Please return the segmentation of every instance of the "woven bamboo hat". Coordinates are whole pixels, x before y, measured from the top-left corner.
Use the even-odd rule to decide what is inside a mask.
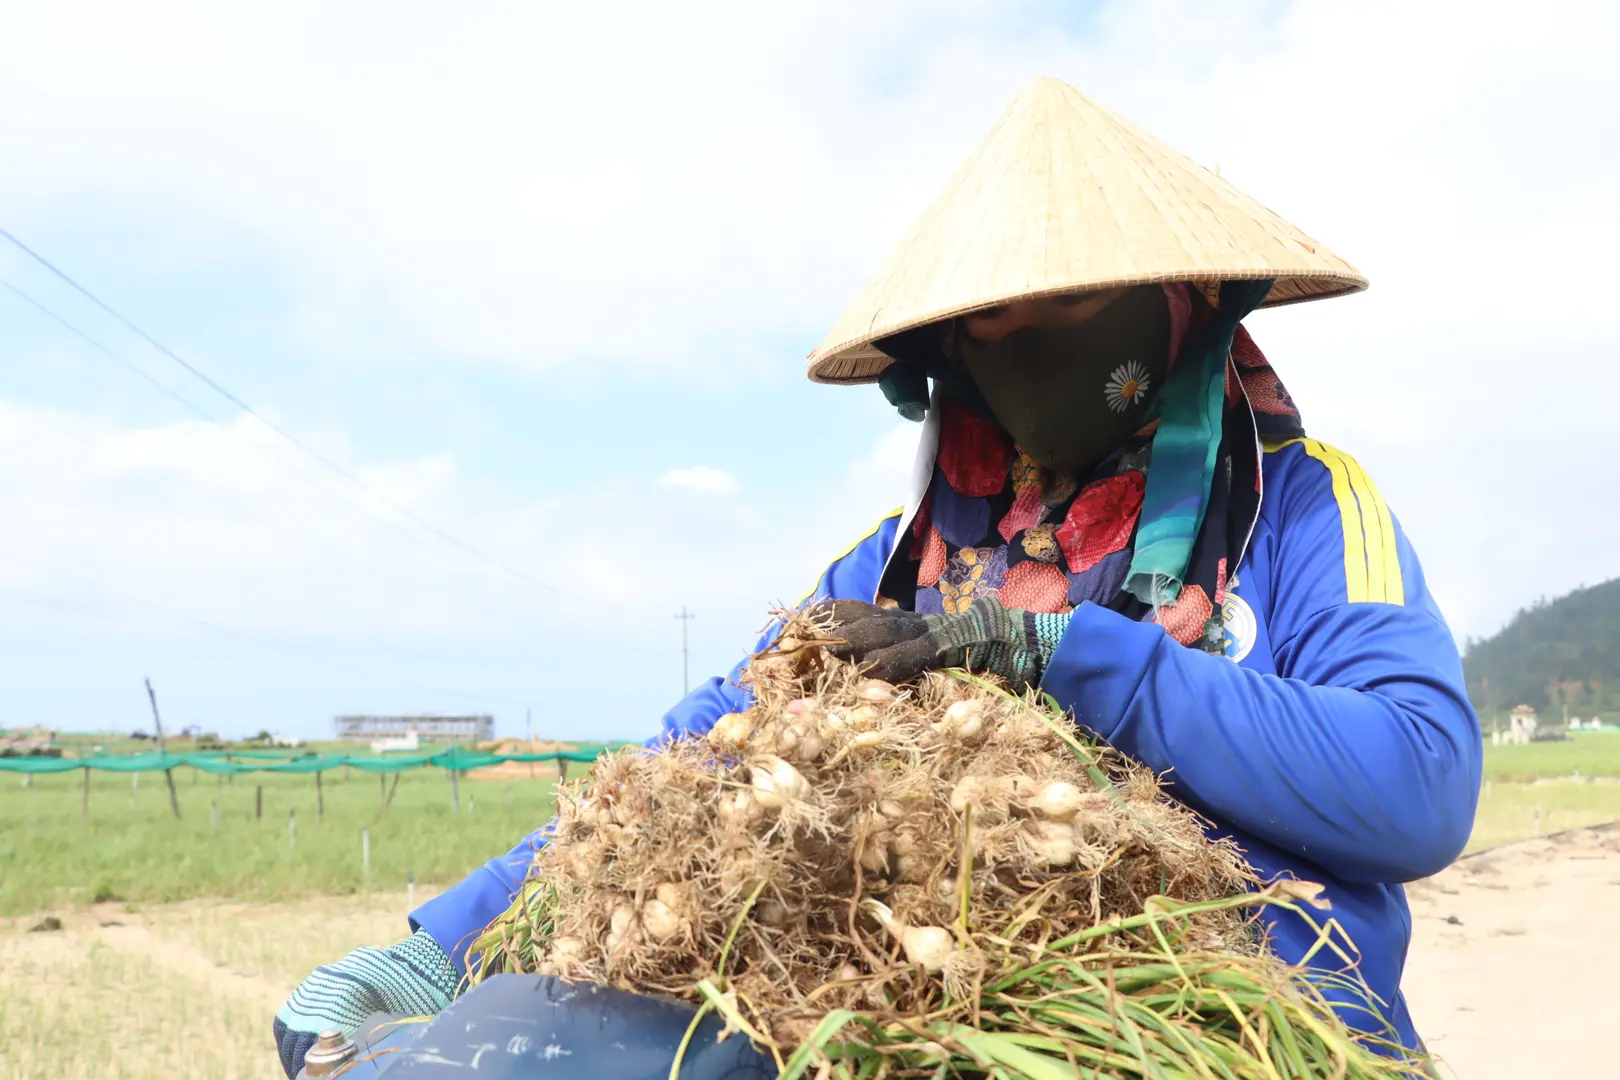
[[[1018,299],[1145,283],[1275,278],[1264,307],[1358,292],[1368,285],[1361,273],[1308,236],[1212,173],[1055,78],[1039,78],[1023,91],[844,312],[808,361],[811,380],[832,383],[871,382],[892,360],[872,344],[897,332]]]

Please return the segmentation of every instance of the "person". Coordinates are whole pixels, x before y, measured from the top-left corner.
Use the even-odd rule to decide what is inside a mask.
[[[1041,79],[1020,95],[810,357],[813,381],[877,384],[902,415],[922,421],[913,489],[906,503],[829,566],[802,603],[831,606],[851,657],[893,682],[939,667],[965,666],[1047,692],[1093,735],[1167,776],[1171,791],[1239,845],[1263,879],[1291,876],[1321,885],[1344,945],[1321,949],[1316,925],[1291,913],[1267,914],[1267,941],[1280,958],[1326,973],[1353,968],[1375,1005],[1330,978],[1328,993],[1352,1027],[1422,1048],[1399,984],[1411,930],[1403,884],[1439,872],[1462,851],[1472,827],[1483,764],[1480,725],[1465,694],[1459,654],[1406,535],[1367,474],[1352,457],[1307,435],[1299,409],[1242,322],[1257,307],[1351,294],[1367,284],[1350,265],[1227,183],[1058,81]],[[312,974],[275,1022],[288,1069],[317,1026],[341,1025],[381,1006],[428,1012],[452,998],[470,938],[508,906],[544,829],[411,914],[412,938],[392,950],[365,950]],[[657,740],[687,736],[748,705],[734,672],[704,683],[665,715]]]

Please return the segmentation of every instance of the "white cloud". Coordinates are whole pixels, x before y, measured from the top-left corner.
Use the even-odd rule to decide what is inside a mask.
[[[684,605],[695,611],[693,675],[725,670],[740,656],[773,603],[795,601],[830,559],[892,505],[896,441],[892,432],[821,491],[770,493],[744,504],[691,499],[691,488],[604,478],[601,488],[564,496],[524,496],[466,475],[444,455],[382,463],[333,453],[389,500],[447,529],[534,584],[460,551],[297,456],[250,419],[131,427],[0,398],[0,504],[10,508],[0,547],[0,639],[44,653],[9,683],[1,708],[79,727],[106,710],[99,697],[118,701],[143,671],[200,700],[193,714],[226,731],[286,722],[308,734],[341,708],[499,705],[510,725],[514,700],[535,702],[550,732],[622,736],[648,733],[678,684],[679,635],[672,615]],[[729,473],[691,468],[686,478],[714,490]],[[346,440],[326,432],[322,446],[342,447]]]
[[[741,487],[740,481],[732,474],[724,470],[706,466],[670,469],[657,480],[658,487],[672,490],[685,491],[700,494],[725,495],[736,493]]]
[[[1055,9],[1032,3],[1020,16],[963,3],[591,7],[376,5],[285,4],[269,9],[172,0],[151,4],[30,3],[0,36],[0,126],[2,223],[51,252],[93,228],[97,256],[132,280],[247,265],[274,284],[252,326],[279,325],[336,363],[388,365],[387,333],[442,350],[444,366],[489,362],[546,374],[660,368],[718,380],[767,363],[787,373],[1011,97],[1034,74],[1063,76],[1243,186],[1370,273],[1367,296],[1256,316],[1252,326],[1320,434],[1363,459],[1409,529],[1457,629],[1484,633],[1529,597],[1620,572],[1608,542],[1620,519],[1595,493],[1620,490],[1601,432],[1620,388],[1606,255],[1620,244],[1617,25],[1612,5],[1552,0],[1524,19],[1521,5],[1428,3],[1106,3],[1083,39],[1041,26]],[[377,463],[332,432],[320,441],[392,497],[580,596],[563,601],[449,551],[376,505],[363,512],[328,476],[286,470],[287,451],[248,422],[135,429],[0,402],[0,501],[10,516],[0,580],[44,591],[104,586],[237,626],[308,635],[396,633],[551,643],[567,618],[654,634],[603,612],[701,605],[707,625],[746,624],[904,496],[915,427],[896,423],[872,447],[845,446],[817,490],[722,503],[688,496],[739,490],[720,467],[676,468],[661,483],[559,497],[521,497],[467,475],[452,456]],[[8,275],[30,269],[0,249]]]

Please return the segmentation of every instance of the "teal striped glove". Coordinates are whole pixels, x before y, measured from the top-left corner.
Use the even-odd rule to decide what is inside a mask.
[[[303,1068],[304,1058],[323,1030],[336,1029],[350,1036],[367,1016],[378,1013],[404,1017],[434,1015],[449,1005],[460,983],[450,959],[427,932],[419,929],[410,939],[386,949],[361,947],[333,964],[319,967],[300,984],[273,1020],[273,1032],[282,1066],[290,1080]]]
[[[839,625],[835,633],[847,643],[833,649],[834,654],[862,664],[871,676],[895,683],[905,682],[928,670],[960,667],[1001,677],[1017,691],[1037,685],[1068,625],[1070,615],[1038,613],[1006,608],[995,597],[984,597],[958,613],[926,615],[849,600],[834,601],[824,608]]]

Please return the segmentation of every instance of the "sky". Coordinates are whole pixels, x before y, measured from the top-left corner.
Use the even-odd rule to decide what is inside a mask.
[[[841,309],[1015,95],[1036,75],[1058,76],[1220,173],[1356,265],[1373,283],[1366,294],[1253,315],[1248,326],[1301,405],[1310,433],[1358,457],[1393,507],[1458,640],[1490,634],[1525,603],[1620,575],[1620,458],[1613,448],[1620,351],[1610,276],[1620,222],[1620,10],[1597,2],[1430,2],[1084,3],[837,0],[810,5],[282,3],[271,7],[157,0],[142,5],[14,0],[0,19],[0,226],[251,409],[246,413],[16,247],[0,240],[0,720],[81,730],[150,728],[142,678],[152,678],[169,726],[321,737],[339,712],[484,711],[507,733],[572,738],[646,737],[683,689],[682,606],[693,680],[730,669],[778,603],[798,600],[825,564],[903,500],[915,433],[873,389],[810,385],[803,364]]]

